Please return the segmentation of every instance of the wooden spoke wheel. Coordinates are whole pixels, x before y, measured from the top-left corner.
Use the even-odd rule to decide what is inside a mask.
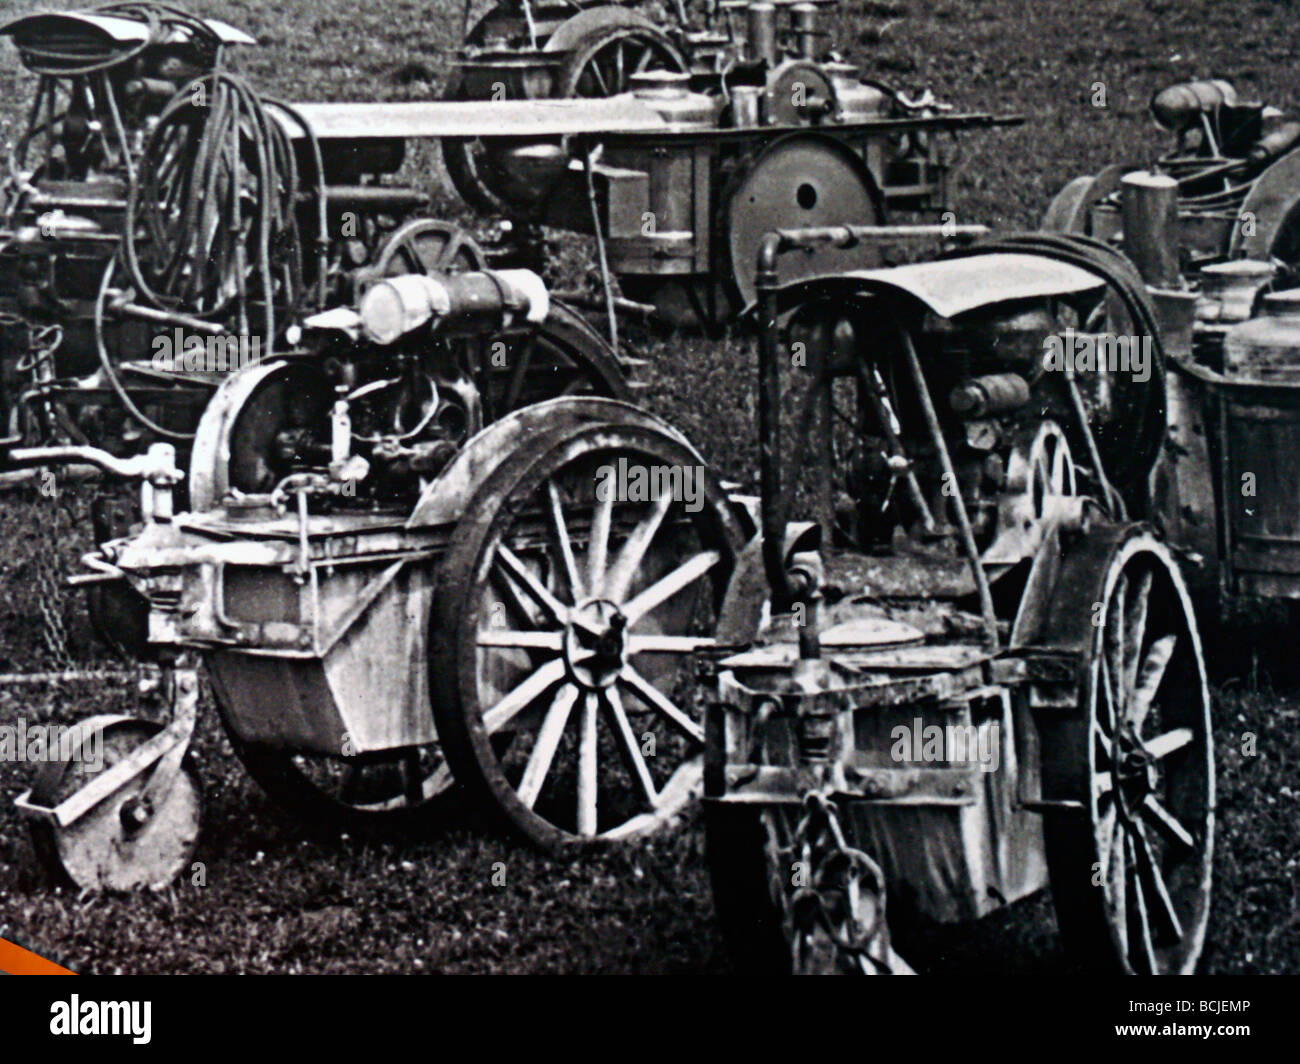
[[[1210,704],[1200,643],[1186,588],[1168,552],[1147,534],[1137,534],[1121,542],[1106,571],[1083,692],[1085,724],[1073,755],[1088,766],[1083,818],[1055,812],[1045,822],[1048,861],[1058,918],[1068,948],[1090,963],[1140,974],[1191,973],[1201,953],[1209,914],[1214,816],[1214,780],[1210,733]]]
[[[509,180],[499,165],[500,141],[489,137],[443,138],[438,142],[449,180],[457,193],[474,210],[490,216],[517,216],[520,212],[502,190],[509,190]],[[444,89],[442,100],[464,102],[471,98],[458,74],[453,74]]]
[[[662,31],[648,26],[613,26],[597,30],[580,40],[569,56],[557,81],[556,95],[562,97],[607,98],[628,91],[633,75],[657,72],[685,73],[689,68],[683,54]]]
[[[1044,515],[1046,500],[1053,496],[1073,496],[1077,494],[1077,477],[1067,438],[1057,424],[1046,420],[1040,425],[1030,446],[1023,478],[1031,501],[1033,516],[1038,519]],[[1008,481],[1016,484],[1018,470],[1009,470]],[[1014,464],[1018,458],[1017,454],[1013,459]]]
[[[666,34],[650,25],[627,24],[634,16],[622,8],[582,11],[571,20],[578,38],[554,79],[552,97],[604,98],[628,91],[631,75],[656,71],[686,72],[689,68],[686,58]],[[531,208],[524,193],[500,165],[501,143],[487,136],[478,138],[445,138],[440,145],[449,179],[459,195],[474,209],[491,215],[526,216]],[[461,101],[471,99],[460,76],[454,73],[444,89],[443,99]],[[475,25],[466,38],[466,44],[481,46],[498,9]],[[589,23],[597,28],[585,33]]]
[[[55,877],[83,890],[129,891],[142,888],[162,890],[190,868],[201,825],[201,796],[197,778],[189,766],[183,763],[169,791],[149,810],[137,801],[151,777],[149,770],[130,781],[69,825],[61,826],[41,820],[32,822],[33,842],[43,864]],[[128,718],[94,717],[77,725],[69,735],[65,760],[50,761],[44,766],[30,797],[35,803],[52,808],[93,781],[163,730],[161,724]]]
[[[456,777],[499,810],[509,828],[542,848],[553,850],[623,838],[657,829],[696,796],[701,775],[703,728],[694,700],[693,653],[711,646],[714,619],[741,540],[724,494],[693,452],[674,437],[655,429],[589,424],[552,430],[528,441],[485,482],[463,516],[441,576],[432,629],[435,718]],[[618,470],[699,470],[698,506],[667,490],[642,500],[627,483],[612,483]]]

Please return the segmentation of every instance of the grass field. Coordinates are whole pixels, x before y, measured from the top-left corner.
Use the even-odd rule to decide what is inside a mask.
[[[45,886],[10,801],[27,785],[27,765],[0,764],[0,935],[29,944],[79,971],[126,972],[722,972],[728,964],[715,928],[697,817],[652,841],[570,863],[554,863],[494,837],[466,807],[449,808],[444,825],[426,838],[376,844],[349,838],[316,839],[272,808],[239,767],[211,712],[206,712],[194,750],[205,789],[207,820],[197,859],[206,869],[206,885],[183,884],[159,896],[85,899]],[[844,0],[839,29],[845,51],[877,76],[914,92],[926,86],[960,106],[1024,113],[1024,127],[967,139],[968,163],[958,192],[962,219],[1006,227],[1033,226],[1052,192],[1072,176],[1117,159],[1148,159],[1159,141],[1144,112],[1151,91],[1196,75],[1233,78],[1244,92],[1285,107],[1296,106],[1296,10],[1280,0],[1098,0],[1085,6],[1065,0],[910,0],[896,3]],[[1216,972],[1299,972],[1300,956],[1300,696],[1284,663],[1286,635],[1273,631],[1274,654],[1257,631],[1215,642],[1219,801],[1215,905],[1203,967]],[[459,4],[418,0],[202,0],[188,5],[243,27],[260,41],[234,64],[279,97],[304,100],[423,99],[438,91],[459,33]],[[0,671],[43,669],[55,664],[42,636],[39,602],[50,604],[67,628],[70,653],[79,662],[108,660],[89,633],[74,597],[40,593],[84,544],[85,493],[69,483],[58,502],[10,491],[0,501]],[[652,403],[693,437],[719,466],[740,479],[751,479],[753,401],[744,346],[633,332],[631,346],[654,361]],[[910,959],[926,972],[1066,972],[1048,901],[1036,898],[974,926],[926,932]],[[0,719],[70,721],[94,712],[140,710],[131,687],[43,689],[0,686]],[[0,44],[0,140],[11,137],[31,84]],[[416,151],[408,166],[442,213],[463,218],[429,151]],[[3,16],[52,5],[0,0]],[[1256,757],[1241,756],[1243,734],[1256,735]],[[1106,108],[1091,106],[1097,83],[1105,85]],[[59,565],[37,565],[50,548],[58,549]],[[492,882],[498,862],[506,869],[504,885]]]

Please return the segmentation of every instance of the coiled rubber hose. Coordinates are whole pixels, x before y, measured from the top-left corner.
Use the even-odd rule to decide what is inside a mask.
[[[128,195],[119,255],[108,271],[125,268],[138,303],[222,324],[241,335],[258,334],[264,358],[273,354],[282,327],[308,303],[321,307],[326,295],[328,236],[324,171],[319,144],[306,123],[289,105],[258,95],[245,81],[227,72],[217,71],[191,82],[164,108],[144,150]],[[304,251],[298,212],[300,180],[293,128],[306,145],[314,171],[316,286],[309,294],[303,282]],[[143,414],[122,385],[103,341],[103,303],[111,288],[106,275],[97,300],[95,324],[101,366],[113,390],[131,415],[153,432],[170,439],[190,439],[193,435],[166,429]]]
[[[185,10],[164,4],[126,0],[104,4],[90,9],[90,13],[101,16],[112,16],[144,22],[147,28],[145,40],[124,48],[110,43],[97,50],[86,41],[78,41],[76,49],[64,51],[59,46],[24,38],[16,43],[25,66],[34,73],[60,77],[75,77],[97,73],[123,65],[143,54],[148,48],[162,41],[178,30],[187,34],[192,42],[210,53],[214,64],[218,61],[221,49],[220,37],[204,20]]]

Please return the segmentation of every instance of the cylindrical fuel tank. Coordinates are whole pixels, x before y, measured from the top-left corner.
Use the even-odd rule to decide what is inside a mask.
[[[1262,379],[1300,379],[1300,288],[1267,294],[1264,298],[1259,315],[1230,329],[1224,340],[1224,373]]]
[[[629,88],[640,102],[653,109],[667,122],[674,127],[695,126],[712,126],[717,124],[721,100],[709,95],[689,92],[690,74],[682,72],[654,71],[630,75],[628,80]]]
[[[1150,109],[1153,117],[1160,127],[1171,132],[1181,132],[1195,125],[1203,114],[1212,112],[1222,106],[1234,106],[1238,101],[1236,90],[1231,83],[1221,80],[1200,80],[1174,85],[1157,93],[1151,98]]]
[[[773,4],[760,0],[749,5],[747,9],[748,48],[749,58],[763,62],[769,67],[775,66],[777,61],[776,9]]]
[[[838,62],[822,63],[822,69],[829,77],[834,89],[837,110],[834,117],[840,122],[850,122],[868,118],[886,116],[890,100],[878,86],[861,83],[861,69],[852,63]]]

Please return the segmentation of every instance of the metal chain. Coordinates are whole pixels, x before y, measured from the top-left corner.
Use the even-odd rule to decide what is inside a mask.
[[[38,604],[42,619],[42,637],[57,669],[66,671],[72,667],[73,661],[68,649],[68,636],[64,618],[66,596],[64,588],[66,539],[62,534],[66,528],[62,518],[65,512],[64,507],[56,503],[49,515],[41,514],[40,535],[34,559]]]
[[[839,819],[837,806],[824,791],[806,794],[803,815],[795,829],[791,848],[808,872],[807,884],[796,890],[790,902],[790,927],[796,972],[807,965],[805,955],[819,931],[829,940],[838,958],[838,970],[887,975],[893,970],[885,914],[886,884],[882,869],[864,852],[848,844]]]

